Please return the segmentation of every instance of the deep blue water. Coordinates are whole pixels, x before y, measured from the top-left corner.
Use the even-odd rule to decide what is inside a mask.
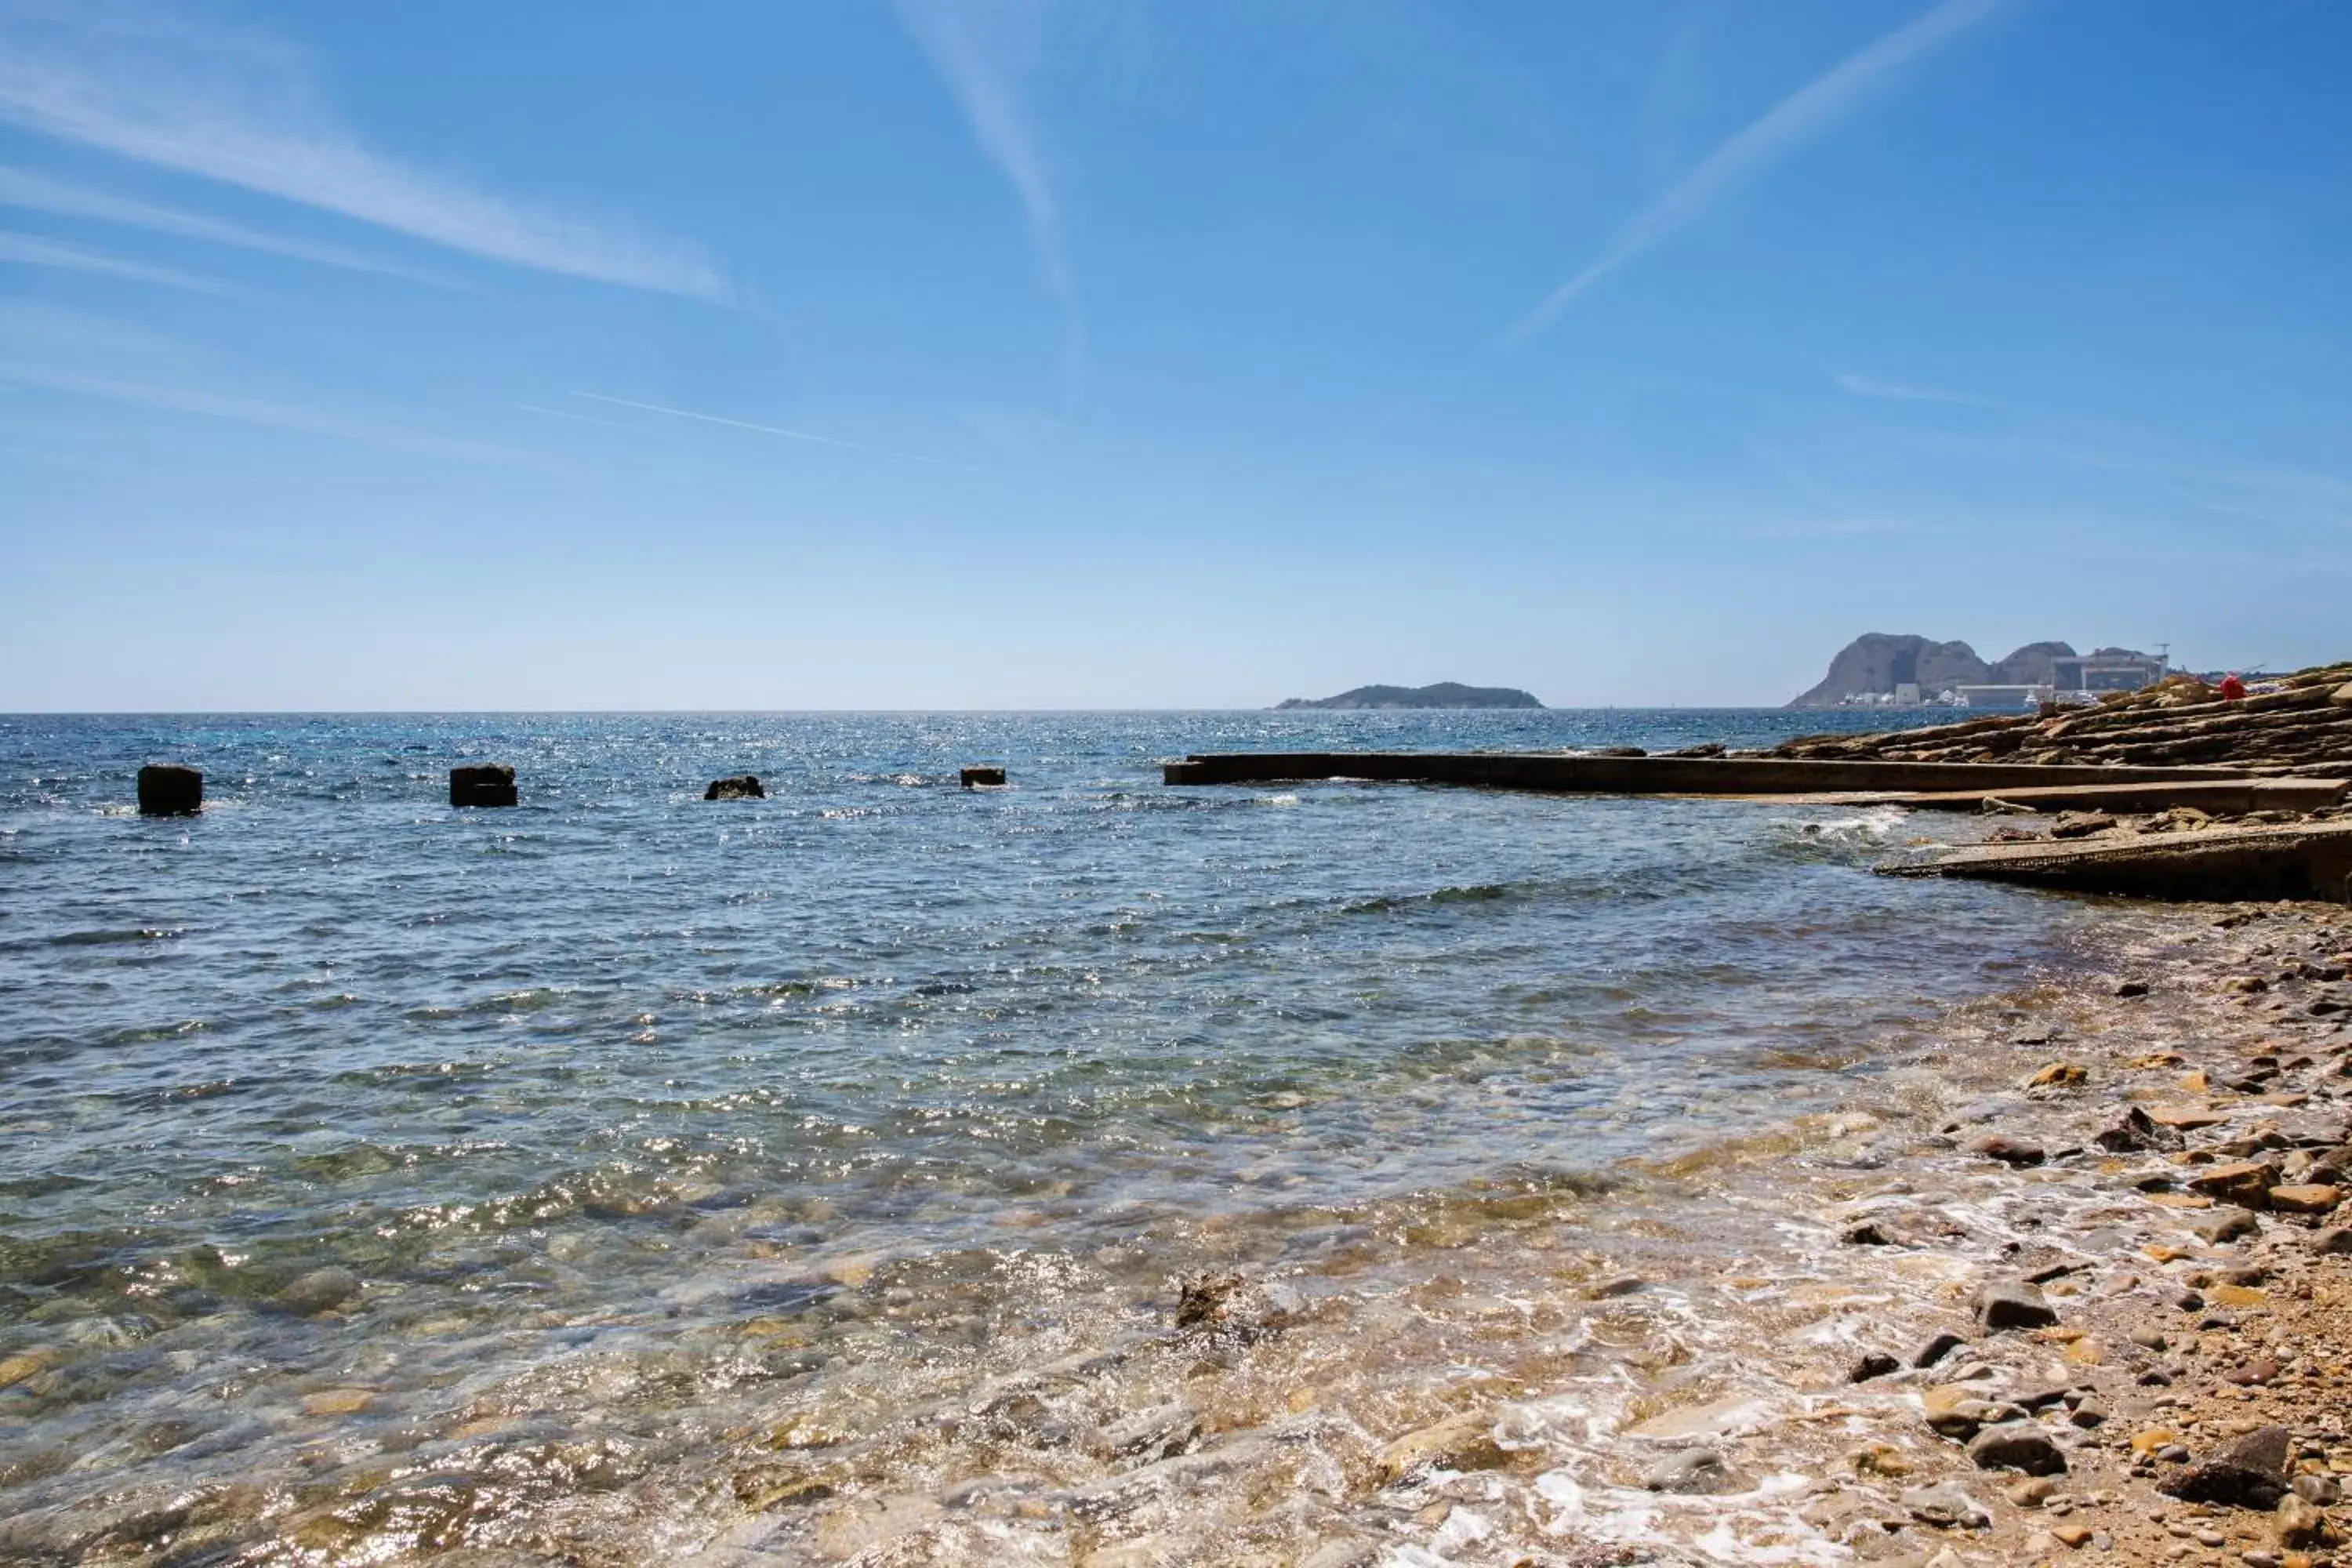
[[[1765,1124],[1830,1101],[1874,1035],[2043,962],[2065,907],[2000,889],[1871,878],[1868,863],[1911,829],[1898,814],[1732,802],[1558,798],[1391,786],[1167,789],[1157,763],[1195,750],[1761,743],[1805,730],[1884,726],[1888,714],[1670,712],[12,718],[0,725],[0,1354],[40,1369],[1,1394],[0,1504],[56,1505],[119,1467],[168,1477],[269,1461],[282,1428],[229,1400],[179,1445],[134,1438],[234,1353],[321,1376],[355,1345],[408,1339],[419,1409],[454,1355],[485,1376],[578,1352],[600,1332],[675,1334],[747,1310],[743,1269],[784,1256],[814,1279],[845,1258],[940,1257],[1001,1243],[1016,1212],[1023,1247],[1085,1253],[1180,1217],[1278,1215],[1502,1180],[1547,1181]],[[203,766],[209,806],[198,819],[146,821],[128,813],[135,768],[152,759]],[[371,1310],[289,1326],[277,1292],[323,1266],[351,1269]],[[474,759],[514,763],[524,804],[509,811],[451,811],[446,768]],[[768,783],[766,802],[705,804],[707,780],[750,770]],[[961,791],[957,767],[1003,762],[1012,788]],[[45,1454],[121,1452],[60,1478]],[[816,1299],[772,1283],[762,1311]]]

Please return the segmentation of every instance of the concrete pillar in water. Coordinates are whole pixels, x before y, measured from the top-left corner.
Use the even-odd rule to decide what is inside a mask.
[[[704,799],[709,801],[745,799],[764,799],[766,793],[761,782],[755,775],[744,774],[713,781],[707,788]]]
[[[171,816],[192,815],[201,812],[203,802],[203,774],[198,769],[174,764],[153,764],[141,767],[137,778],[139,811],[142,816]]]
[[[1000,766],[967,766],[961,769],[961,781],[962,787],[971,788],[981,786],[1003,786],[1007,781],[1006,770]]]
[[[500,764],[457,766],[450,770],[450,804],[454,806],[504,807],[519,804],[513,767]]]

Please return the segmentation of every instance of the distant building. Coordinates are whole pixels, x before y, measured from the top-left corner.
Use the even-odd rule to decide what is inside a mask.
[[[2124,648],[2100,648],[2089,654],[2063,656],[2053,658],[2053,686],[2059,692],[2134,691],[2162,679],[2168,670],[2168,656],[2152,656]]]
[[[1954,689],[1957,704],[1962,707],[2004,710],[2037,708],[2042,703],[2053,700],[2053,693],[2051,686],[2033,684],[1960,684]]]
[[[1916,681],[1897,683],[1894,692],[1894,703],[1899,706],[1919,706],[1922,701],[1921,687]]]

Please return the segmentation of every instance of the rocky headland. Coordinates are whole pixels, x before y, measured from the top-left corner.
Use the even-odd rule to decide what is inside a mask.
[[[2053,681],[2057,660],[2075,658],[2077,650],[2064,641],[2031,642],[1996,661],[1987,662],[1965,641],[1938,642],[1915,634],[1870,633],[1854,639],[1834,657],[1822,680],[1787,704],[1791,708],[1832,707],[1861,697],[1886,698],[1903,686],[1915,686],[1929,700],[1947,689],[1966,685],[2044,685]],[[2090,657],[2144,659],[2149,657],[2127,648],[2099,648]]]
[[[1530,693],[1514,688],[1475,687],[1451,681],[1419,687],[1369,685],[1320,700],[1291,698],[1276,704],[1277,710],[1541,710],[1544,705]]]

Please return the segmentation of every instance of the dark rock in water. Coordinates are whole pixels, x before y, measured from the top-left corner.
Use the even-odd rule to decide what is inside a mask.
[[[2047,1156],[2042,1147],[2031,1142],[1996,1133],[1975,1140],[1968,1146],[1970,1152],[2014,1166],[2032,1166],[2043,1163]]]
[[[2114,994],[2119,998],[2128,999],[2147,996],[2150,988],[2145,981],[2126,980],[2115,986]]]
[[[2182,1135],[2177,1131],[2156,1122],[2144,1110],[2136,1105],[2129,1108],[2118,1124],[2097,1134],[2093,1141],[2102,1149],[2113,1152],[2178,1149],[2183,1144]]]
[[[760,780],[754,775],[745,774],[719,779],[709,784],[704,797],[705,801],[717,801],[748,799],[765,799],[766,793]]]
[[[455,807],[498,807],[517,805],[518,797],[513,767],[500,764],[459,766],[450,770],[450,805]]]
[[[2041,1426],[2030,1421],[2005,1422],[1983,1428],[1967,1447],[1971,1460],[1980,1468],[2009,1468],[2037,1476],[2065,1473],[2068,1466],[2063,1450]]]
[[[1962,1336],[1946,1331],[1936,1335],[1914,1355],[1910,1364],[1915,1368],[1923,1369],[1934,1366],[1968,1342]]]
[[[2159,1490],[2184,1500],[2267,1510],[2276,1506],[2288,1489],[2287,1468],[2293,1447],[2292,1436],[2284,1426],[2269,1426],[2241,1437],[2211,1458],[2193,1463],[2159,1483]]]
[[[961,769],[961,783],[962,787],[1002,786],[1007,783],[1006,770],[999,766],[969,766]]]
[[[1205,1274],[1182,1280],[1173,1320],[1178,1329],[1202,1327],[1219,1321],[1225,1314],[1229,1301],[1244,1287],[1244,1279],[1236,1274]]]
[[[1643,1476],[1642,1484],[1647,1490],[1688,1494],[1709,1494],[1730,1489],[1732,1474],[1723,1457],[1711,1449],[1698,1448],[1674,1454],[1655,1464]]]
[[[334,1309],[360,1292],[362,1287],[358,1276],[347,1268],[329,1266],[300,1276],[278,1292],[274,1302],[285,1310],[308,1317]]]
[[[173,764],[152,764],[141,767],[137,778],[139,813],[143,816],[169,816],[194,815],[201,812],[203,801],[203,773],[194,768]]]
[[[2018,1280],[1988,1285],[1976,1297],[1975,1309],[1979,1322],[1989,1331],[2042,1328],[2056,1324],[2059,1317],[2037,1287]]]
[[[1849,1227],[1841,1235],[1840,1241],[1845,1245],[1879,1247],[1894,1245],[1892,1240],[1880,1226],[1871,1221],[1863,1221]]]
[[[1893,1373],[1902,1369],[1902,1364],[1896,1357],[1884,1352],[1875,1352],[1864,1354],[1850,1370],[1848,1379],[1850,1383],[1858,1384]]]

